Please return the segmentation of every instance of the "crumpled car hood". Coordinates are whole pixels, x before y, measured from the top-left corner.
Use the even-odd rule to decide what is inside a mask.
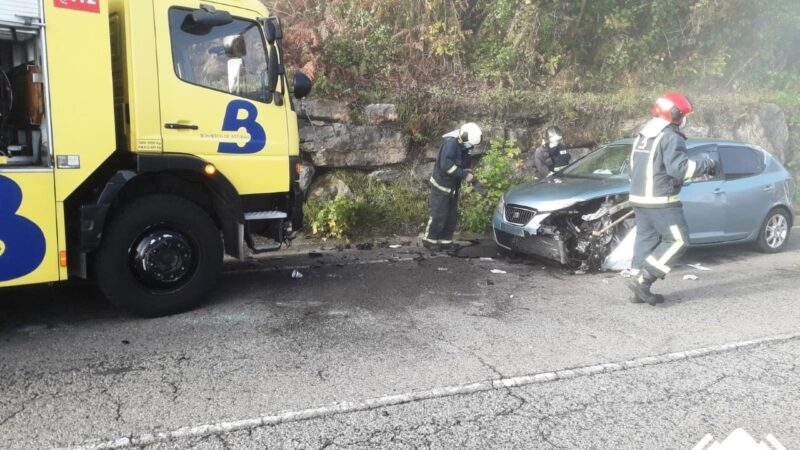
[[[503,201],[507,204],[514,204],[533,208],[541,212],[547,212],[554,211],[568,207],[576,203],[610,195],[625,194],[629,193],[630,185],[628,178],[589,179],[585,178],[559,177],[549,177],[542,181],[531,183],[526,183],[514,186],[505,193]]]

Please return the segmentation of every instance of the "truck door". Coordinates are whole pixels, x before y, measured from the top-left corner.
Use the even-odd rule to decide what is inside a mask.
[[[5,168],[0,165],[0,287],[59,281],[59,265],[54,177],[52,169],[26,168]]]
[[[164,152],[193,154],[215,164],[220,171],[228,177],[241,195],[289,191],[289,139],[287,125],[287,102],[279,105],[267,99],[267,44],[256,12],[227,5],[215,5],[216,12],[229,12],[233,19],[230,23],[215,26],[199,25],[193,18],[193,13],[209,7],[210,1],[176,0],[172,2],[154,2],[161,116],[163,121],[162,132]]]

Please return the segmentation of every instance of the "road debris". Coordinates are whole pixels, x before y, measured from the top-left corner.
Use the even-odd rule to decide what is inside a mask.
[[[298,270],[295,269],[291,274],[291,278],[296,279],[298,279],[303,278],[303,274]]]
[[[439,271],[448,271],[448,268],[440,267],[436,269]]]
[[[507,272],[502,270],[496,269],[492,269],[490,272],[494,274],[507,274]]]
[[[688,275],[684,275],[683,280],[697,280],[700,278],[695,275],[691,274],[686,274]]]
[[[493,261],[493,258],[489,257],[480,257],[479,260],[482,261]]]
[[[696,264],[687,264],[687,266],[691,267],[698,270],[705,271],[711,271],[712,269],[706,267],[701,265],[702,264],[698,263]]]
[[[389,248],[393,249],[397,249],[402,247],[402,245],[398,244],[391,244],[393,245],[389,245]]]

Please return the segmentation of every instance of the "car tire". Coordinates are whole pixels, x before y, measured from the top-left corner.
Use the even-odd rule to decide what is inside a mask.
[[[185,311],[197,306],[214,287],[222,265],[222,242],[220,233],[211,217],[199,206],[180,197],[168,195],[152,195],[137,199],[121,208],[106,225],[101,246],[94,259],[94,274],[99,288],[111,303],[128,312],[141,317],[157,317]]]
[[[771,210],[767,215],[761,226],[759,234],[756,243],[758,250],[765,253],[775,253],[782,250],[788,242],[791,230],[791,219],[786,209],[778,207]]]

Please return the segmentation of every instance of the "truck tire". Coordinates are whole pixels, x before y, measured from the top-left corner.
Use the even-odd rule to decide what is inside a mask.
[[[758,250],[764,253],[776,253],[782,250],[788,241],[792,226],[790,216],[786,209],[780,207],[772,209],[767,215],[761,226],[760,232],[756,242],[756,246]]]
[[[140,198],[124,206],[110,219],[104,230],[103,241],[94,261],[94,273],[98,286],[111,303],[132,314],[144,317],[156,317],[185,311],[197,306],[215,285],[222,263],[222,245],[220,232],[209,215],[197,205],[180,197],[160,194]]]

